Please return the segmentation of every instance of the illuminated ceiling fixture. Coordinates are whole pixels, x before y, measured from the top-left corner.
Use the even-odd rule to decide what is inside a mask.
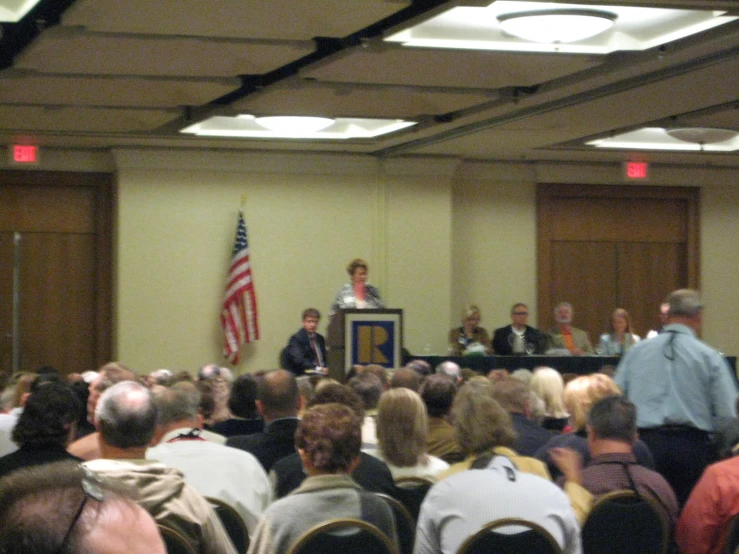
[[[179,132],[200,136],[263,139],[310,139],[329,140],[368,139],[391,133],[415,125],[417,122],[394,119],[342,118],[333,119],[318,117],[290,116],[274,116],[258,117],[244,114],[233,117],[223,116],[214,116],[183,129]]]
[[[16,23],[22,19],[40,0],[0,0],[0,22]]]
[[[590,141],[585,144],[599,148],[631,150],[652,150],[698,152],[734,152],[739,150],[739,132],[723,129],[699,128],[673,129],[667,129],[659,127],[645,127],[605,138]]]
[[[548,9],[501,14],[497,16],[501,29],[508,34],[524,40],[540,43],[569,43],[578,42],[601,34],[613,27],[617,18],[616,14],[599,10],[573,9]]]
[[[694,128],[675,128],[666,130],[667,135],[678,140],[699,145],[713,144],[725,142],[736,138],[739,133],[733,130],[716,128],[706,128],[696,127]]]
[[[267,116],[254,118],[256,123],[276,133],[294,133],[301,134],[318,132],[328,127],[334,123],[334,119],[320,117],[298,116]]]

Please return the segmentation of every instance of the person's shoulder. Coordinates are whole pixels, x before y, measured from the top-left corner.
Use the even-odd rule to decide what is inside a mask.
[[[225,445],[228,447],[236,448],[244,450],[248,450],[249,448],[254,447],[264,442],[265,438],[265,432],[261,432],[259,433],[254,433],[246,435],[239,435],[227,438]]]
[[[282,458],[274,463],[271,469],[274,472],[279,475],[284,475],[289,474],[295,471],[303,472],[302,462],[298,453],[294,453]],[[369,456],[367,457],[371,458],[373,457]]]
[[[512,325],[508,325],[501,327],[497,328],[494,330],[494,334],[499,335],[507,333],[511,330]]]

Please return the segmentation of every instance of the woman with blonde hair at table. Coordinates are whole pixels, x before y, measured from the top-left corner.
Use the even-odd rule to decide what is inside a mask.
[[[479,354],[483,355],[492,353],[490,337],[486,329],[480,326],[481,316],[480,310],[476,305],[472,304],[463,309],[462,314],[461,327],[450,329],[449,336],[449,346],[450,354],[456,356],[461,356],[467,354]]]

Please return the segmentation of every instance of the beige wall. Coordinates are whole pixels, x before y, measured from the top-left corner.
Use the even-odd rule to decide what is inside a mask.
[[[379,287],[389,306],[405,309],[405,345],[413,352],[445,353],[448,328],[459,323],[459,312],[467,302],[479,303],[488,330],[506,324],[512,301],[528,302],[533,323],[546,318],[536,313],[536,182],[621,184],[620,164],[489,163],[434,159],[406,159],[383,161],[361,156],[278,154],[205,151],[122,150],[113,152],[45,152],[42,170],[115,171],[118,183],[116,249],[115,357],[144,372],[161,366],[192,370],[205,363],[221,360],[221,335],[218,320],[241,195],[246,195],[245,208],[258,298],[262,339],[245,348],[240,372],[275,367],[279,351],[300,324],[300,310],[313,305],[325,314],[338,287],[348,279],[343,268],[352,257],[361,256],[370,262],[370,280]],[[734,170],[677,168],[651,167],[651,185],[701,186],[701,287],[707,307],[702,338],[730,355],[739,353],[736,319],[739,308],[736,281],[739,265],[739,187]]]
[[[300,311],[312,305],[326,314],[337,289],[348,280],[344,267],[353,257],[363,257],[370,263],[370,281],[379,287],[388,306],[405,309],[406,346],[420,352],[428,341],[444,344],[439,331],[449,319],[451,198],[450,180],[454,166],[448,162],[417,164],[403,161],[382,163],[366,157],[248,155],[229,153],[154,152],[122,150],[115,153],[118,166],[117,303],[117,357],[144,372],[159,367],[190,369],[220,359],[221,336],[218,319],[238,211],[243,194],[260,319],[261,339],[243,350],[242,371],[276,367],[280,349],[300,325]]]

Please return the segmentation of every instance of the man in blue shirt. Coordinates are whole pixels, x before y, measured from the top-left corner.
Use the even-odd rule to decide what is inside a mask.
[[[682,289],[669,294],[669,321],[661,335],[633,346],[620,361],[614,380],[638,409],[637,422],[641,439],[648,445],[654,457],[657,469],[673,487],[680,503],[684,503],[706,466],[714,460],[710,439],[716,418],[737,417],[735,405],[737,390],[729,368],[721,354],[698,339],[696,335],[701,326],[703,308],[698,291]]]

